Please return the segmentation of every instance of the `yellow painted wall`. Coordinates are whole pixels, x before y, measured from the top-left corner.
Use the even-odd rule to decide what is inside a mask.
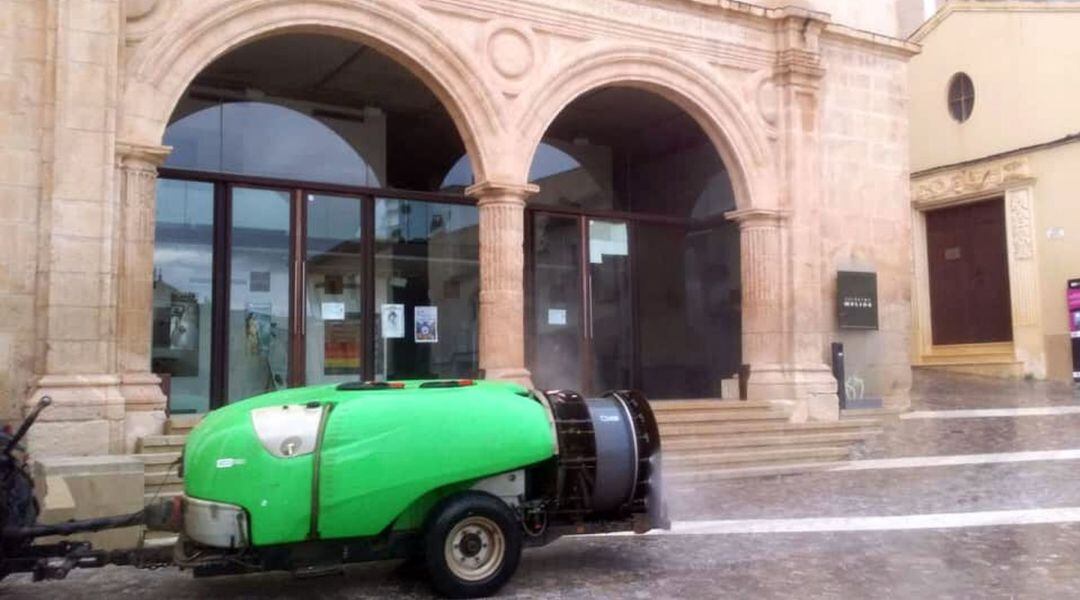
[[[1071,380],[1071,352],[1069,343],[1065,293],[1067,279],[1080,278],[1080,167],[1080,142],[1030,154],[1032,173],[1036,177],[1035,198],[1036,228],[1042,302],[1042,319],[1047,357],[1048,379]]]
[[[977,158],[1021,147],[1047,142],[1080,130],[1080,68],[1080,4],[1051,3],[1048,10],[1041,9],[986,12],[954,10],[922,39],[914,39],[923,45],[923,51],[910,62],[912,171],[916,171]],[[961,125],[952,119],[947,109],[947,89],[951,76],[960,71],[968,73],[974,82],[976,97],[973,116]]]
[[[911,165],[913,172],[964,162],[1057,140],[1080,130],[1080,3],[1010,1],[1008,10],[986,10],[986,4],[955,0],[933,20],[912,38],[924,48],[909,64]],[[1065,295],[1066,280],[1080,277],[1080,142],[1023,152],[1030,164],[1035,184],[1035,235],[1038,251],[1041,318],[1048,379],[1071,380],[1071,367]],[[952,120],[947,105],[947,87],[951,77],[960,70],[970,75],[977,91],[973,116],[963,125]]]

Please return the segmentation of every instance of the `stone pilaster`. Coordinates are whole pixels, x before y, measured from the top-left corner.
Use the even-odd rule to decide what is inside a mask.
[[[743,331],[743,360],[750,368],[747,392],[750,400],[768,400],[790,404],[794,420],[836,418],[836,382],[824,365],[800,363],[795,359],[793,330],[785,313],[792,300],[788,294],[789,287],[785,285],[788,261],[785,243],[789,221],[787,213],[779,210],[747,209],[727,213],[727,217],[739,224],[741,251]],[[832,400],[831,406],[827,400],[830,393]]]
[[[152,338],[154,228],[157,170],[171,149],[167,147],[124,144],[117,144],[117,172],[120,218],[117,266],[117,368],[120,378],[120,390],[125,402],[125,444],[130,450],[138,438],[151,433],[160,433],[165,418],[166,398],[160,387],[160,378],[150,371],[150,357]]]
[[[33,383],[23,405],[27,411],[44,395],[53,398],[53,405],[43,413],[26,440],[29,450],[34,456],[106,454],[124,452],[124,403],[116,366],[115,337],[118,218],[114,155],[116,96],[119,78],[119,1],[88,2],[46,2],[44,80],[42,106],[49,116],[42,123],[41,191],[39,200],[34,325],[36,339]]]
[[[740,223],[743,282],[743,361],[750,366],[748,394],[751,398],[790,403],[794,420],[833,420],[839,417],[836,382],[825,362],[828,335],[822,264],[821,225],[820,122],[820,83],[825,71],[820,65],[819,38],[826,23],[807,16],[786,18],[777,25],[779,47],[773,77],[779,98],[777,126],[780,152],[776,159],[779,173],[778,196],[770,209],[746,209],[727,214],[729,218]]]
[[[471,186],[466,193],[477,199],[479,211],[480,261],[479,366],[485,378],[509,380],[531,386],[531,377],[526,365],[524,307],[524,213],[527,197],[539,191],[535,185],[494,182],[488,181]]]

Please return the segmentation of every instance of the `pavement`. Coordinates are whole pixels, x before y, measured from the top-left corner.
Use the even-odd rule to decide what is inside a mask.
[[[1080,598],[1080,437],[1080,391],[1068,385],[919,373],[913,391],[913,412],[887,421],[884,434],[861,449],[859,460],[837,469],[797,475],[723,481],[671,490],[674,531],[662,534],[565,538],[545,548],[526,551],[517,574],[499,596],[510,598],[966,598]],[[0,597],[24,598],[322,598],[431,597],[425,584],[394,562],[349,566],[344,575],[302,581],[284,573],[195,580],[174,568],[147,571],[116,567],[76,572],[63,581],[34,584],[22,575],[0,583]]]

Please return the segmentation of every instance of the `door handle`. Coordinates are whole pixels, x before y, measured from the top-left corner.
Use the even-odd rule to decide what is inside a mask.
[[[298,333],[300,337],[306,337],[306,319],[307,313],[306,290],[307,277],[306,274],[307,269],[306,260],[300,263],[300,279],[298,288],[299,312],[299,322]]]
[[[593,294],[592,275],[590,271],[586,279],[587,295],[588,305],[585,310],[586,320],[586,333],[587,339],[591,340],[594,339],[594,319],[593,308],[594,304],[593,299]]]

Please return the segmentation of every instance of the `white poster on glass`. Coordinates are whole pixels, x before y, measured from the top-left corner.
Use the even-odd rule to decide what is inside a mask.
[[[341,302],[321,302],[321,313],[323,321],[341,321],[345,319],[345,303]]]
[[[400,304],[383,304],[381,308],[381,329],[383,338],[404,338],[404,305]]]
[[[414,337],[416,343],[438,343],[438,310],[436,306],[416,306],[414,309]]]

